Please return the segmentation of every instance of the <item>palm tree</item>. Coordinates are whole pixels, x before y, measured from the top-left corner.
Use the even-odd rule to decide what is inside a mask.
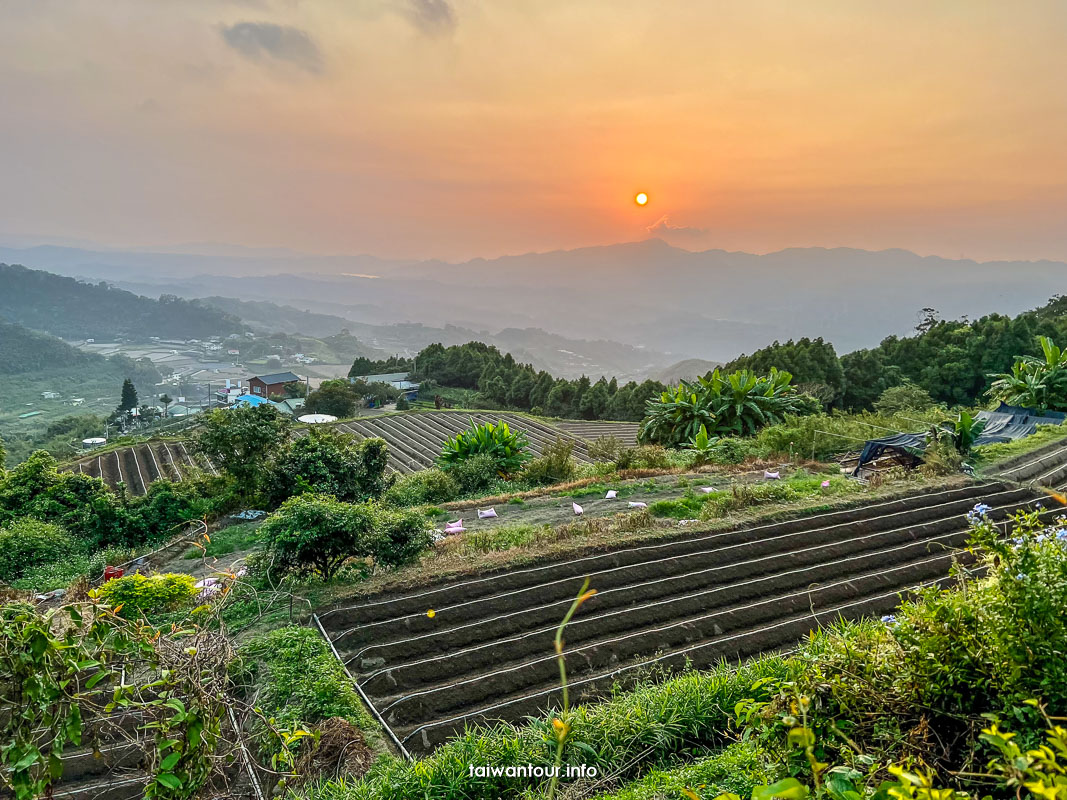
[[[159,398],[160,403],[163,405],[164,408],[163,415],[165,419],[167,416],[167,410],[169,406],[173,401],[173,400],[168,394],[164,393]]]

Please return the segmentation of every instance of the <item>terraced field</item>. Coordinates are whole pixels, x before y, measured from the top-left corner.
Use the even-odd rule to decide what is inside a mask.
[[[113,488],[120,481],[125,483],[132,495],[144,495],[152,482],[161,478],[179,482],[188,478],[192,472],[202,469],[217,475],[215,468],[208,460],[195,456],[184,442],[153,441],[85,457],[67,466],[66,470],[78,472],[102,479]]]
[[[381,437],[390,445],[390,469],[400,473],[409,473],[433,466],[445,440],[467,427],[472,417],[479,422],[506,421],[511,428],[525,432],[530,441],[531,451],[539,456],[543,446],[560,437],[574,442],[573,458],[584,463],[589,461],[587,441],[563,428],[515,414],[473,412],[433,411],[371,417],[335,424],[337,429],[351,434],[357,439]],[[113,487],[120,481],[125,482],[131,495],[143,495],[151,482],[161,477],[176,481],[185,480],[193,469],[201,468],[217,474],[212,464],[195,456],[185,443],[156,441],[118,449],[80,459],[64,468],[101,478]],[[298,436],[306,433],[307,428],[298,428]]]
[[[966,512],[979,501],[990,504],[997,519],[1036,502],[1039,494],[1019,483],[1062,484],[1067,477],[1067,444],[1060,442],[1011,463],[998,481],[919,493],[905,498],[781,522],[633,547],[440,585],[402,596],[383,595],[326,611],[316,618],[364,693],[406,750],[425,753],[473,722],[509,720],[540,713],[557,702],[559,676],[551,645],[555,628],[587,575],[598,594],[582,606],[567,632],[569,676],[573,699],[593,698],[616,683],[624,685],[653,668],[707,667],[723,659],[737,661],[761,652],[790,648],[812,628],[835,619],[882,615],[897,605],[901,594],[920,586],[946,583],[952,562],[970,563],[971,556],[960,549],[967,540]]]
[[[601,437],[614,436],[625,446],[632,446],[636,445],[639,424],[632,422],[578,421],[563,421],[554,424],[563,430],[579,438],[591,442]]]
[[[442,411],[428,411],[366,418],[336,424],[338,429],[351,434],[358,439],[380,437],[386,440],[390,447],[390,465],[396,472],[409,473],[433,466],[445,440],[470,426],[471,418],[480,423],[504,421],[514,430],[523,431],[530,441],[530,450],[538,456],[544,446],[553,442],[558,437],[574,441],[574,459],[584,463],[589,462],[588,443],[580,437],[558,426],[520,415],[505,413]]]

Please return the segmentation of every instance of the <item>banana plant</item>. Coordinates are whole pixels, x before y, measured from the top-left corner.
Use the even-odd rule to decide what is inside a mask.
[[[778,423],[788,413],[800,413],[805,406],[792,382],[791,373],[772,368],[767,376],[762,376],[746,369],[726,375],[717,369],[691,383],[683,381],[671,392],[665,392],[658,401],[650,401],[640,432],[640,439],[673,447],[680,447],[694,440],[702,426],[711,434],[752,435],[765,425]]]
[[[975,442],[985,428],[987,420],[974,418],[965,410],[961,410],[956,419],[944,423],[942,430],[945,437],[949,439],[959,454],[966,456],[973,447]]]
[[[443,466],[454,464],[479,454],[489,454],[496,462],[498,471],[505,476],[519,471],[524,463],[532,457],[528,451],[529,443],[525,434],[520,431],[512,432],[506,422],[478,424],[471,418],[469,428],[450,438],[444,442],[438,461]]]
[[[683,447],[683,449],[693,454],[696,462],[705,463],[710,459],[716,448],[719,438],[719,436],[710,436],[705,425],[701,425],[700,429],[696,435],[688,442]]]

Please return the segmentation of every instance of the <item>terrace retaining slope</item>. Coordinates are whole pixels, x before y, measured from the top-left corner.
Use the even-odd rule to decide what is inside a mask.
[[[361,688],[407,748],[424,753],[472,723],[540,714],[558,700],[558,670],[551,647],[555,629],[586,575],[599,593],[583,605],[567,630],[568,673],[575,698],[592,698],[614,685],[631,683],[653,666],[675,669],[690,664],[698,668],[792,646],[812,628],[828,620],[886,613],[913,587],[946,583],[952,563],[971,564],[974,557],[960,548],[967,542],[966,512],[979,500],[991,504],[995,520],[1034,504],[1040,495],[1017,482],[1031,481],[1056,487],[1067,480],[1067,447],[1060,442],[1006,466],[1008,482],[977,483],[813,516],[598,553],[462,581],[452,581],[398,596],[383,595],[321,613],[319,621]]]
[[[442,411],[429,411],[379,416],[336,423],[331,426],[358,439],[381,437],[389,444],[389,470],[405,474],[434,466],[445,441],[468,427],[471,418],[480,423],[504,421],[514,430],[525,432],[530,442],[530,452],[537,456],[558,438],[573,443],[573,458],[582,463],[589,463],[588,442],[563,428],[517,414],[505,413]],[[61,468],[65,471],[74,471],[102,479],[113,488],[122,481],[131,495],[142,496],[154,480],[164,478],[181,482],[200,469],[218,475],[213,463],[201,456],[194,456],[185,442],[157,440],[89,455]],[[297,435],[306,435],[307,428],[297,428]]]

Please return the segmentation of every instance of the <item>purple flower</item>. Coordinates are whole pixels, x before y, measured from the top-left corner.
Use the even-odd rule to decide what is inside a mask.
[[[881,622],[887,625],[892,626],[896,624],[896,619],[895,615],[889,614],[881,617]]]

